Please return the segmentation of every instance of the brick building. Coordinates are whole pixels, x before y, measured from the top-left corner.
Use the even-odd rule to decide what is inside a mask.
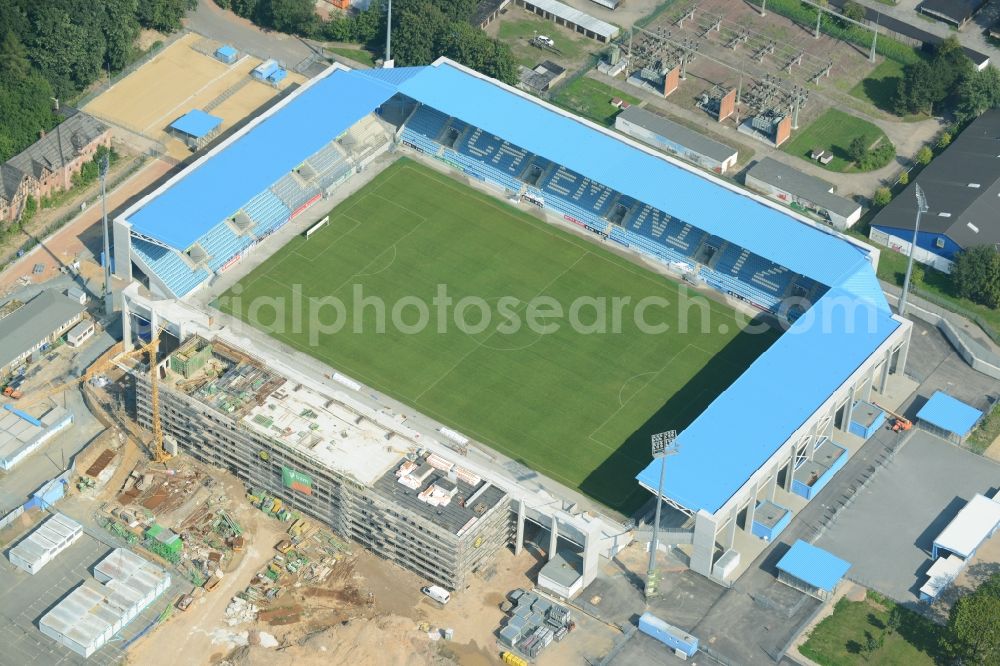
[[[73,175],[79,172],[83,165],[93,158],[98,146],[111,147],[111,132],[109,127],[87,114],[77,112],[48,133],[44,133],[38,141],[0,166],[0,223],[10,223],[20,216],[28,197],[40,198],[71,187]]]

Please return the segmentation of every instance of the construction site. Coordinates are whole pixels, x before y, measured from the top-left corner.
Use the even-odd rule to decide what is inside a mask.
[[[3,570],[17,571],[10,598],[33,599],[11,623],[11,653],[30,655],[40,647],[61,659],[75,653],[93,663],[117,663],[126,653],[137,662],[182,642],[181,652],[199,664],[207,655],[236,655],[252,664],[277,647],[329,646],[331,655],[376,654],[384,647],[389,663],[492,663],[497,653],[492,647],[506,608],[502,601],[512,589],[529,586],[534,557],[526,551],[515,557],[506,547],[512,527],[508,496],[498,487],[403,438],[388,425],[361,418],[350,407],[293,384],[231,345],[193,337],[164,357],[157,354],[174,343],[153,338],[129,353],[117,344],[77,378],[23,397],[24,404],[48,402],[77,387],[109,430],[80,453],[59,487],[59,514],[44,503],[19,512],[0,529],[0,545],[17,544]],[[428,580],[467,592],[447,608],[419,593]],[[614,632],[602,630],[584,644],[596,654],[609,645]],[[212,450],[210,436],[222,445],[241,434],[248,435],[242,449]],[[539,625],[535,651],[557,634]],[[580,646],[561,644],[546,653],[573,654]],[[160,419],[151,416],[154,382]],[[215,624],[196,639],[191,630]],[[178,420],[182,409],[199,422]],[[135,425],[136,409],[146,428]],[[35,576],[50,561],[57,565]],[[117,608],[113,617],[99,608]]]
[[[292,520],[292,506],[391,561],[449,589],[459,589],[473,572],[488,565],[495,553],[510,540],[512,527],[506,493],[492,483],[402,436],[388,419],[367,415],[352,406],[273,373],[263,362],[225,343],[192,337],[162,363],[158,391],[163,435],[168,444],[214,466],[228,469],[249,487],[253,503],[282,520]],[[137,407],[138,421],[154,430],[152,386],[142,374],[137,376]]]

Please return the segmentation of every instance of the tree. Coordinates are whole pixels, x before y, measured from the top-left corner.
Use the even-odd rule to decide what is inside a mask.
[[[860,163],[868,151],[868,143],[863,136],[856,136],[850,143],[847,150],[847,153],[852,162]]]
[[[991,246],[978,246],[965,249],[957,255],[951,274],[953,283],[959,296],[993,308],[1000,307],[1000,254]]]
[[[922,165],[927,165],[932,161],[933,157],[933,151],[926,145],[921,147],[918,151],[915,156],[917,162]]]
[[[863,6],[852,0],[846,0],[841,10],[844,16],[855,21],[862,22],[865,18],[865,11]]]
[[[1000,72],[992,65],[980,71],[972,71],[959,82],[957,93],[956,115],[960,121],[972,119],[977,117],[987,110],[1000,106]]]
[[[898,84],[894,102],[895,111],[900,115],[908,113],[932,113],[955,105],[961,100],[958,92],[959,84],[975,72],[971,61],[965,54],[957,38],[951,36],[937,45],[932,56],[928,59],[921,59],[905,67],[902,78]]]
[[[882,186],[882,187],[877,188],[873,196],[873,205],[879,207],[883,207],[891,201],[892,197],[891,190],[887,187]]]
[[[292,34],[309,35],[315,32],[318,22],[315,12],[313,0],[263,0],[257,4],[257,11],[263,24],[270,26],[279,31]]]
[[[951,143],[952,139],[952,134],[948,131],[944,131],[939,137],[937,143],[937,147],[942,149],[946,147]]]
[[[979,664],[989,666],[1000,664],[1000,592],[997,588],[998,575],[994,574],[989,581],[970,594],[960,598],[953,606],[949,618],[946,643],[949,650],[954,658],[968,664]]]
[[[143,27],[150,28],[164,32],[172,32],[181,28],[181,20],[185,12],[190,9],[194,9],[197,5],[197,0],[143,0],[139,3],[137,19]]]
[[[870,661],[877,651],[881,649],[884,644],[884,634],[880,633],[877,637],[866,630],[865,635],[865,642],[862,647],[865,660]]]
[[[899,184],[904,186],[909,183],[909,172],[905,171],[900,174],[898,181]]]
[[[0,77],[6,80],[16,80],[20,81],[27,77],[31,68],[27,51],[15,33],[8,31],[0,44]]]
[[[138,0],[104,0],[103,4],[104,12],[103,29],[106,45],[104,64],[111,69],[117,71],[125,67],[140,29],[137,17],[138,7]]]

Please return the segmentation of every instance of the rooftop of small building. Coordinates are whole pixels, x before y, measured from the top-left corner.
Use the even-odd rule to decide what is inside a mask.
[[[373,485],[374,489],[385,498],[460,537],[475,525],[478,520],[507,496],[505,491],[486,480],[435,454],[431,454],[402,462],[381,476]],[[433,492],[435,484],[438,488],[438,497],[454,488],[454,494],[446,504],[437,506],[422,500],[421,496]],[[408,476],[412,480],[419,479],[419,484],[414,488],[400,481]],[[399,474],[408,469],[412,471],[408,474]]]

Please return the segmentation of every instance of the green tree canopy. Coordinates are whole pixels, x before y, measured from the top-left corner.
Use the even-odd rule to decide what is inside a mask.
[[[979,246],[966,249],[958,254],[951,275],[959,296],[993,308],[1000,307],[1000,255],[993,246]]]
[[[963,663],[984,666],[997,666],[1000,662],[1000,575],[994,574],[974,592],[959,599],[953,606],[950,613],[948,625],[947,646],[955,659]]]

